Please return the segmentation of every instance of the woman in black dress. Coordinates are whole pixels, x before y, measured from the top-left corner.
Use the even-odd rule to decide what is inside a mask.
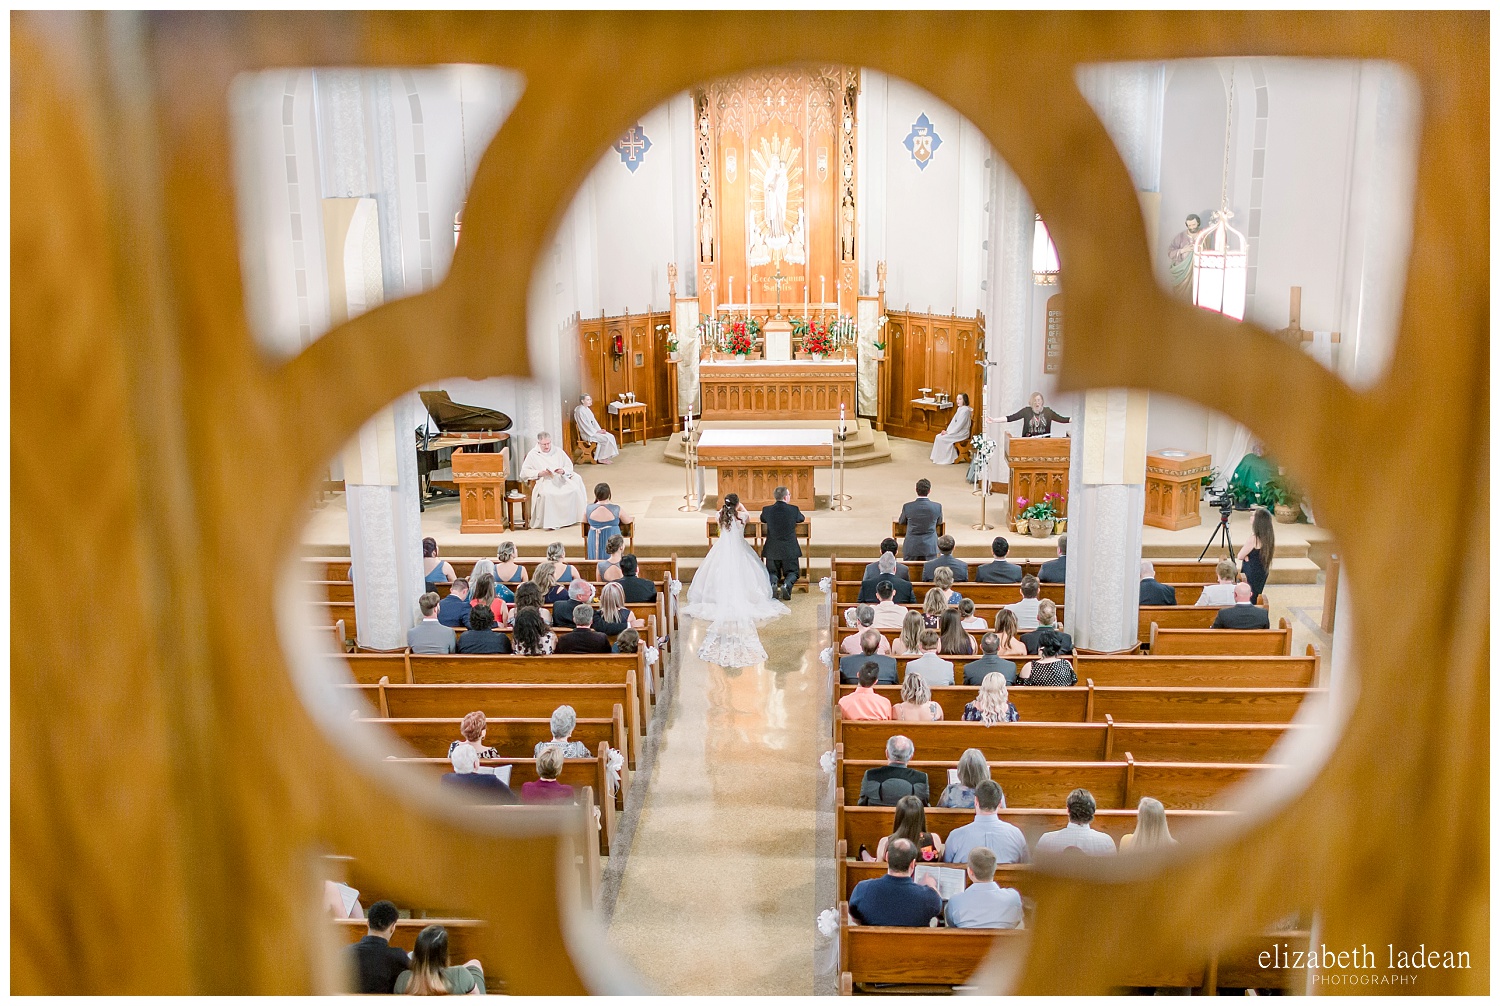
[[[1238,557],[1241,563],[1241,571],[1253,591],[1252,604],[1258,604],[1267,579],[1275,548],[1274,526],[1270,511],[1263,507],[1257,507],[1252,518],[1252,535],[1239,552]]]
[[[1045,405],[1044,399],[1040,392],[1033,392],[1030,398],[1030,405],[1006,417],[1007,422],[1022,420],[1022,437],[1050,436],[1052,422],[1070,423],[1070,418],[1061,415]]]

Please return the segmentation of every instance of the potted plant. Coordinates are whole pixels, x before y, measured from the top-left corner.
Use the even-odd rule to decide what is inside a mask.
[[[1234,508],[1241,511],[1248,510],[1259,501],[1260,494],[1257,487],[1232,478],[1226,489],[1234,504]]]
[[[1268,479],[1261,487],[1261,503],[1273,510],[1274,518],[1279,523],[1296,523],[1301,513],[1301,492],[1283,475],[1279,474]]]
[[[657,332],[665,332],[665,346],[668,356],[668,362],[678,362],[680,347],[676,336],[669,322],[657,326]]]
[[[1024,499],[1017,502],[1026,504],[1019,515],[1026,520],[1028,532],[1033,537],[1044,538],[1052,536],[1063,499],[1060,493],[1046,493],[1041,501],[1027,504]]]

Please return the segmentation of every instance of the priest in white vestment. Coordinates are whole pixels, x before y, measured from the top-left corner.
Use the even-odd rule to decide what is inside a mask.
[[[936,437],[930,456],[931,461],[936,464],[949,465],[958,459],[956,448],[957,443],[969,440],[972,422],[972,412],[967,394],[959,393],[955,399],[956,405],[953,415],[945,431]]]
[[[551,530],[579,523],[583,520],[587,502],[584,481],[574,472],[572,461],[564,451],[555,447],[549,433],[544,432],[537,435],[537,446],[526,455],[521,471],[522,480],[536,480],[531,502],[531,527]]]
[[[610,464],[612,459],[620,453],[614,435],[602,429],[592,412],[592,397],[585,394],[574,412],[575,424],[579,438],[596,444],[594,462],[601,464]]]

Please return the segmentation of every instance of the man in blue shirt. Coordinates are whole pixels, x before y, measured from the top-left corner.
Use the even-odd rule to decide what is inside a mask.
[[[976,814],[974,822],[955,829],[950,833],[944,849],[944,861],[952,863],[967,863],[971,850],[982,847],[992,850],[999,864],[1030,862],[1030,852],[1024,837],[1019,829],[997,817],[1002,800],[1002,792],[998,784],[991,780],[984,780],[974,789]]]
[[[995,852],[983,847],[976,847],[969,852],[967,871],[971,883],[966,889],[949,900],[945,916],[947,925],[956,928],[1017,928],[1023,924],[1024,917],[1022,901],[1018,892],[1010,888],[1001,888],[994,880],[996,865]]]
[[[907,839],[899,838],[890,842],[887,851],[888,873],[882,877],[861,881],[849,896],[850,917],[859,924],[873,926],[926,927],[943,914],[943,901],[935,886],[928,883],[918,883],[913,878],[918,851],[914,843]]]

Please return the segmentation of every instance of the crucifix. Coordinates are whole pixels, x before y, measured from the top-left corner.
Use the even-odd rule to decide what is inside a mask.
[[[1314,332],[1301,329],[1300,325],[1301,315],[1301,301],[1302,287],[1294,286],[1290,288],[1289,322],[1287,327],[1274,333],[1298,348],[1302,343],[1313,342]],[[1329,341],[1336,344],[1341,342],[1340,332],[1331,332]]]
[[[776,273],[770,277],[765,277],[761,279],[762,284],[770,285],[774,283],[776,295],[776,319],[782,318],[781,305],[782,285],[790,278],[783,275],[778,260]]]

